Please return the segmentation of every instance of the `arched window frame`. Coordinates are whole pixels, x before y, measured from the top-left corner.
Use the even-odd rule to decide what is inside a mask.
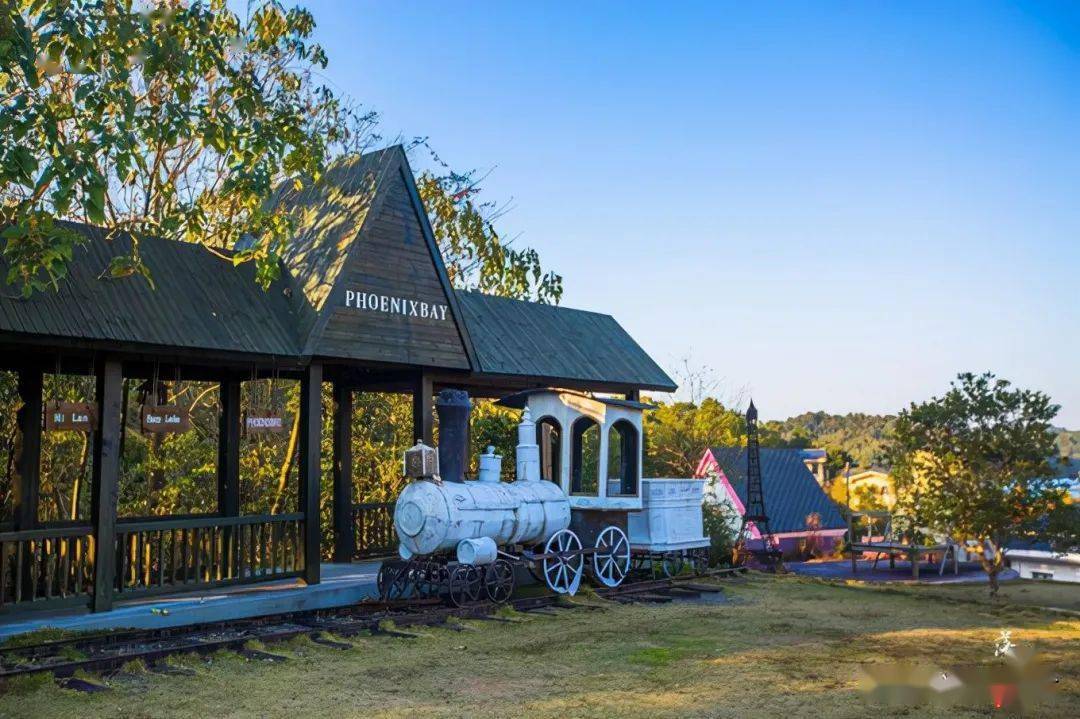
[[[564,434],[562,423],[555,417],[551,415],[545,415],[536,421],[536,441],[539,448],[541,478],[549,480],[560,485],[562,480],[562,455]],[[551,433],[544,437],[544,426],[553,427],[555,435],[554,442],[551,441]]]
[[[570,463],[569,494],[577,496],[600,496],[601,468],[603,458],[602,425],[592,417],[584,415],[574,420],[571,426],[571,450]],[[594,427],[596,428],[597,443],[598,447],[595,469],[597,481],[595,491],[586,491],[581,489],[583,477],[583,455],[585,434]]]
[[[618,419],[607,428],[607,456],[610,461],[613,444],[618,442],[620,467],[606,467],[607,496],[618,497],[630,497],[637,496],[639,492],[640,433],[636,425],[628,419]],[[613,481],[618,483],[618,492],[611,491]]]

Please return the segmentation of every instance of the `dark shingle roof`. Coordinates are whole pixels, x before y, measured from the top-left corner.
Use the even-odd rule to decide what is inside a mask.
[[[806,516],[816,512],[821,517],[821,529],[843,529],[846,525],[834,503],[828,498],[804,463],[801,449],[760,448],[762,480],[766,512],[769,518],[770,529],[777,533],[806,531]],[[717,447],[709,450],[745,506],[746,502],[746,478],[747,460],[745,447]]]
[[[457,296],[479,365],[476,370],[485,374],[530,376],[552,380],[590,381],[629,385],[660,391],[673,391],[677,386],[668,376],[611,316],[597,313],[486,295],[476,292],[458,291]]]
[[[326,172],[325,181],[299,190],[282,187],[272,200],[301,212],[298,230],[283,256],[282,279],[265,292],[255,283],[253,264],[232,265],[200,245],[149,237],[139,240],[140,253],[158,287],[156,291],[140,276],[111,280],[100,278],[112,257],[130,252],[131,238],[121,232],[109,241],[103,229],[76,223],[64,223],[89,239],[76,251],[58,291],[39,292],[27,300],[0,291],[0,332],[70,340],[293,357],[312,355],[349,358],[339,352],[314,350],[312,344],[333,308],[327,300],[345,272],[350,252],[358,252],[356,239],[369,213],[378,210],[403,172],[412,177],[403,149],[397,146],[340,161]],[[676,385],[610,315],[464,292],[448,292],[448,300],[464,341],[476,351],[468,360],[475,374],[522,377],[546,384],[574,383],[672,391]],[[442,285],[450,289],[434,241],[426,235]],[[0,278],[6,274],[7,264],[0,257]]]
[[[141,276],[112,279],[101,279],[112,257],[131,251],[131,237],[121,232],[109,241],[101,228],[65,221],[61,224],[88,238],[85,244],[76,248],[66,278],[59,282],[58,290],[38,292],[26,300],[14,294],[14,286],[0,294],[0,331],[78,340],[275,355],[299,355],[299,342],[295,333],[296,311],[284,291],[288,284],[282,280],[264,292],[255,281],[255,266],[249,263],[235,266],[199,245],[150,237],[139,240],[139,253],[152,275],[156,290]],[[7,264],[0,258],[0,276],[6,275]]]

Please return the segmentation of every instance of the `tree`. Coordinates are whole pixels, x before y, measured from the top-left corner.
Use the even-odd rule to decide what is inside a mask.
[[[81,236],[55,220],[84,221],[131,234],[135,244],[131,256],[115,258],[105,278],[141,275],[152,281],[139,259],[137,237],[149,234],[202,244],[233,262],[255,261],[264,286],[279,273],[279,260],[296,220],[287,204],[269,202],[274,189],[327,179],[321,173],[334,161],[377,142],[375,113],[361,113],[314,79],[328,58],[311,40],[315,19],[303,8],[284,9],[278,2],[255,2],[245,20],[231,12],[223,0],[187,4],[174,0],[155,0],[136,6],[125,0],[15,1],[0,8],[0,200],[0,248],[10,269],[7,279],[27,295],[59,285]],[[511,247],[494,228],[503,211],[484,199],[476,173],[455,173],[433,154],[436,170],[422,175],[418,184],[454,287],[557,304],[562,294],[562,277],[544,269],[535,249]],[[119,503],[121,515],[206,511],[214,509],[218,403],[215,390],[178,378],[161,387],[171,401],[192,404],[193,431],[172,437],[144,437],[138,430],[139,393],[131,379]],[[400,456],[413,440],[410,398],[404,395],[356,393],[353,436],[358,499],[392,500],[400,485]],[[242,512],[284,511],[294,502],[296,434],[247,436],[241,443]],[[86,471],[78,436],[70,433],[48,437],[46,451],[56,458],[43,464],[49,518],[66,518],[87,502],[79,484]],[[9,496],[16,399],[14,375],[0,372],[0,501]],[[513,441],[516,412],[484,405],[477,409],[474,444],[491,442],[505,452]],[[297,415],[298,387],[294,380],[246,382],[242,404],[270,401],[286,414]],[[323,413],[323,473],[330,469],[331,413]],[[65,398],[88,400],[87,390],[64,386]],[[328,481],[323,499],[324,515],[330,508]]]
[[[433,151],[432,156],[445,172],[440,175],[425,171],[417,180],[418,191],[428,213],[434,236],[438,244],[451,281],[456,288],[480,291],[489,294],[520,299],[533,299],[543,303],[558,304],[563,290],[562,277],[554,272],[543,270],[537,251],[531,248],[514,248],[502,239],[493,224],[502,213],[496,204],[479,201],[480,186],[475,172],[459,173],[448,169]]]
[[[288,212],[267,202],[274,186],[306,177],[318,177],[334,152],[349,152],[365,141],[373,116],[354,112],[323,85],[313,82],[313,72],[326,66],[324,50],[309,41],[316,23],[305,8],[284,9],[278,2],[254,3],[246,20],[227,9],[225,0],[192,3],[164,0],[135,4],[130,0],[72,0],[65,2],[14,0],[0,10],[0,152],[0,222],[9,283],[19,284],[24,295],[57,284],[82,237],[54,221],[59,218],[107,226],[112,233],[128,231],[135,240],[130,255],[113,257],[107,276],[142,275],[152,281],[139,255],[138,236],[153,235],[201,243],[214,250],[231,249],[244,237],[243,249],[228,257],[235,262],[256,261],[258,279],[264,286],[278,275],[280,255],[295,223]]]
[[[745,424],[743,416],[735,410],[727,408],[716,399],[706,398],[698,404],[687,402],[658,403],[656,410],[645,413],[643,430],[646,438],[645,471],[648,476],[669,477],[684,477],[693,475],[706,448],[718,446],[737,446],[743,443],[745,436]]]
[[[1075,552],[1080,550],[1080,506],[1068,498],[1060,502],[1048,513],[1042,534],[1053,551],[1061,553]]]
[[[1004,567],[1004,552],[1010,541],[1032,530],[1065,496],[1052,474],[1048,460],[1053,455],[1055,438],[1051,423],[1059,408],[1042,392],[1015,388],[1007,381],[988,374],[961,373],[946,394],[904,409],[895,423],[889,452],[897,485],[899,511],[950,534],[958,542],[975,538],[985,549],[978,557],[989,577],[991,596],[998,592],[998,576]]]

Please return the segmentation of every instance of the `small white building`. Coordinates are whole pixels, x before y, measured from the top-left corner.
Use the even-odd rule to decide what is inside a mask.
[[[1047,580],[1080,583],[1080,553],[1066,553],[1062,554],[1042,549],[1009,549],[1006,553],[1007,564],[1018,573],[1021,579],[1028,579]]]

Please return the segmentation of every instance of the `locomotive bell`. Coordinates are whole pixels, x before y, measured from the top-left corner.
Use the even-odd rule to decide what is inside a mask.
[[[459,483],[464,482],[467,460],[469,418],[471,413],[471,404],[467,392],[462,390],[444,389],[439,394],[435,403],[439,421],[439,441],[438,445],[439,463],[442,481]]]
[[[438,454],[435,449],[426,445],[419,440],[415,445],[404,452],[403,471],[404,476],[412,479],[431,478],[437,478],[439,474]]]

